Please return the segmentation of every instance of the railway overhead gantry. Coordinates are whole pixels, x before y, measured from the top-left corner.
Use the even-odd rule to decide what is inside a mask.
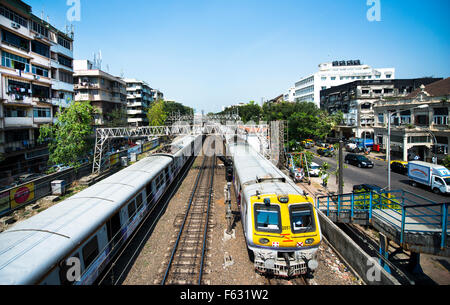
[[[259,140],[261,144],[261,151],[264,156],[271,159],[272,152],[270,124],[246,125],[240,122],[229,122],[225,125],[218,122],[210,121],[204,121],[199,124],[176,123],[170,126],[125,127],[117,128],[96,128],[96,134],[95,147],[92,174],[100,174],[104,166],[106,154],[110,149],[110,142],[112,139],[129,138],[140,138],[145,137],[149,138],[167,136],[205,135],[219,135],[224,138],[228,138],[236,135],[243,138],[250,134],[256,136]],[[278,133],[274,133],[274,137],[278,136]]]

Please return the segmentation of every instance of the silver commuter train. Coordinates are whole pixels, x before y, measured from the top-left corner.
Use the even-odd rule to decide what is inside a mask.
[[[0,234],[0,285],[13,285],[44,284],[56,285],[63,284],[92,284],[124,243],[135,230],[146,214],[150,212],[165,191],[198,147],[199,136],[188,136],[172,144],[172,154],[154,154],[128,167],[48,209],[30,218],[19,223],[8,230]]]
[[[318,216],[314,204],[314,200],[296,185],[279,169],[255,150],[249,144],[239,140],[235,143],[227,143],[227,155],[232,157],[234,169],[233,183],[240,211],[243,228],[250,257],[254,261],[255,269],[263,273],[271,273],[276,275],[290,277],[312,272],[317,268],[316,253],[322,240],[321,230]]]

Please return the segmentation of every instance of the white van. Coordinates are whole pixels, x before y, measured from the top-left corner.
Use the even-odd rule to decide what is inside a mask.
[[[446,194],[450,194],[450,171],[446,167],[442,166],[420,161],[410,161],[408,164],[408,176],[412,181],[414,186],[418,183],[426,185],[430,187],[433,192],[437,193]]]

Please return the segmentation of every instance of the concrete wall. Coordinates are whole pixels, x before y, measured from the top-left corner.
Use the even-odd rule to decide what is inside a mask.
[[[322,233],[332,245],[349,264],[366,284],[371,285],[400,285],[400,282],[396,280],[393,276],[388,273],[378,264],[373,264],[370,256],[366,253],[349,237],[326,216],[326,215],[319,211],[317,211],[320,219]]]

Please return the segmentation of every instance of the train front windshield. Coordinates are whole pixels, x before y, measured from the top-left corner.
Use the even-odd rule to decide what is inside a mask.
[[[297,205],[295,206],[291,206],[290,209],[291,224],[292,232],[295,233],[311,232],[315,231],[314,215],[312,209],[311,205]]]
[[[260,231],[271,232],[281,232],[281,227],[280,210],[279,206],[266,206],[262,204],[255,204],[255,212],[256,226],[256,230]]]

